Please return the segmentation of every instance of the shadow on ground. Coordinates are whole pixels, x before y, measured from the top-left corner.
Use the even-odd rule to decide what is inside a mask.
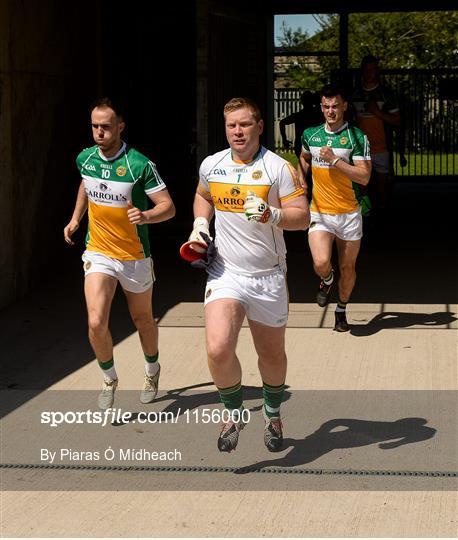
[[[379,448],[385,450],[394,449],[407,444],[411,444],[426,440],[434,437],[436,430],[425,425],[428,421],[423,418],[405,418],[392,422],[369,421],[353,419],[335,419],[325,422],[317,431],[303,439],[285,438],[282,449],[291,448],[287,454],[277,459],[266,460],[238,469],[236,473],[241,474],[263,469],[267,467],[291,467],[303,465],[313,462],[325,454],[337,449],[354,448],[378,443]]]
[[[367,324],[355,326],[352,332],[355,336],[370,336],[385,328],[405,328],[417,323],[431,327],[457,320],[449,305],[458,302],[458,289],[456,285],[457,256],[455,247],[455,210],[457,206],[457,184],[413,184],[402,184],[398,186],[392,210],[383,220],[375,223],[359,257],[357,270],[358,277],[352,301],[356,303],[403,304],[444,304],[444,311],[432,314],[415,314],[404,312],[392,312],[379,314]],[[43,390],[80,368],[94,358],[87,340],[80,242],[59,264],[60,272],[53,271],[43,278],[41,286],[19,301],[0,312],[0,326],[2,330],[2,353],[0,361],[1,388],[30,389]],[[190,224],[179,229],[175,226],[167,237],[167,224],[161,224],[160,234],[152,227],[152,247],[157,278],[154,296],[155,315],[160,319],[176,304],[182,302],[201,302],[205,283],[205,272],[193,269],[178,257],[179,246],[188,237]],[[286,232],[286,239],[288,250],[288,280],[291,302],[314,302],[318,279],[313,272],[305,232]],[[115,344],[126,338],[134,331],[122,292],[118,290],[112,308],[110,326]],[[440,225],[432,222],[431,209],[440,208]]]

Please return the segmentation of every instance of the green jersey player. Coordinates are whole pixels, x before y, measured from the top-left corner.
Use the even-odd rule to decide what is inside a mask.
[[[320,287],[317,295],[317,303],[322,307],[327,306],[334,278],[334,274],[331,262],[332,248],[335,239],[338,251],[340,275],[339,284],[339,298],[335,315],[335,331],[349,331],[346,315],[346,307],[356,280],[355,265],[360,246],[362,234],[362,218],[357,196],[357,185],[367,185],[370,177],[371,167],[369,144],[364,133],[357,128],[349,126],[343,119],[348,104],[340,88],[329,85],[324,88],[321,94],[321,107],[325,120],[323,125],[305,130],[302,137],[303,147],[298,166],[299,177],[304,179],[310,166],[312,167],[313,187],[311,209],[311,221],[309,229],[309,243],[314,263],[315,272],[321,277]]]
[[[174,216],[175,208],[165,185],[152,162],[122,141],[121,136],[125,124],[119,111],[108,98],[103,98],[94,105],[91,111],[92,134],[96,145],[81,152],[77,158],[77,164],[82,180],[80,185],[72,218],[64,230],[64,238],[68,244],[73,245],[72,237],[88,208],[88,231],[86,239],[86,249],[83,255],[85,278],[85,294],[88,313],[89,339],[104,376],[103,388],[97,403],[102,410],[112,407],[118,379],[113,360],[113,342],[108,326],[111,304],[119,281],[126,296],[130,314],[139,334],[145,358],[145,373],[144,384],[140,397],[142,404],[153,401],[157,393],[160,368],[158,361],[158,332],[152,310],[152,291],[154,275],[148,238],[147,224],[159,223]],[[153,209],[148,209],[149,201],[153,203]]]

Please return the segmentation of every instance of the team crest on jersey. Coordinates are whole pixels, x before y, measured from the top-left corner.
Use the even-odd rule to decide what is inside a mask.
[[[348,141],[348,138],[344,136],[342,137],[341,137],[339,142],[340,142],[341,145],[345,145]]]
[[[119,166],[116,170],[116,171],[117,176],[123,177],[125,176],[127,171],[126,167],[123,166]]]
[[[90,261],[86,261],[88,262],[85,262],[84,267],[85,271],[88,271],[91,267],[92,263]]]
[[[254,180],[258,180],[262,178],[263,172],[261,170],[257,170],[252,173],[252,177]]]

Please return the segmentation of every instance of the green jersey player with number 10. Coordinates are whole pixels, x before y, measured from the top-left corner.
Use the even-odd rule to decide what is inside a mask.
[[[315,271],[321,278],[320,286],[317,296],[317,304],[322,307],[327,305],[334,279],[334,273],[331,262],[334,239],[337,246],[340,276],[338,285],[339,299],[336,309],[334,330],[344,332],[349,330],[346,315],[346,307],[356,280],[355,266],[362,235],[362,222],[358,185],[367,186],[371,172],[371,163],[368,139],[362,131],[344,121],[344,115],[348,104],[341,89],[330,84],[321,91],[321,109],[324,115],[325,124],[304,130],[302,138],[302,151],[299,159],[298,168],[299,177],[304,181],[309,167],[312,167],[313,186],[311,208],[311,220],[308,237]]]
[[[92,133],[96,145],[81,152],[77,158],[77,164],[82,180],[80,185],[72,218],[64,230],[64,238],[68,244],[73,245],[72,236],[78,228],[84,213],[88,208],[88,230],[86,240],[86,250],[83,255],[85,278],[85,294],[88,313],[89,339],[103,374],[104,381],[98,404],[102,410],[112,407],[118,380],[113,358],[113,344],[108,324],[111,305],[118,282],[124,290],[131,317],[138,331],[145,358],[145,376],[140,398],[141,403],[153,402],[157,394],[160,369],[158,361],[158,332],[152,310],[152,292],[154,275],[148,237],[148,224],[159,223],[174,216],[175,208],[165,185],[152,162],[140,153],[122,141],[121,134],[125,126],[121,113],[109,98],[104,98],[95,103],[91,110]],[[154,208],[148,209],[150,200]]]

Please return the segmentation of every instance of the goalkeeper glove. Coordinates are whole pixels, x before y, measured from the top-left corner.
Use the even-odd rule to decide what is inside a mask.
[[[203,240],[207,246],[206,252],[204,257],[195,260],[191,262],[191,266],[195,268],[203,268],[205,269],[209,267],[217,256],[217,249],[212,239],[206,234],[203,231],[201,234]]]
[[[209,228],[209,224],[207,219],[203,217],[197,217],[194,221],[193,226],[193,230],[189,237],[188,242],[197,242],[197,245],[191,244],[191,247],[196,251],[203,254],[206,250],[202,248],[199,244],[203,243],[207,245],[207,241],[203,237],[204,234],[211,242],[212,238],[210,235]]]
[[[251,191],[248,191],[245,203],[244,205],[245,215],[248,220],[260,223],[269,223],[276,225],[280,222],[282,213],[280,209],[270,206],[261,198]]]

